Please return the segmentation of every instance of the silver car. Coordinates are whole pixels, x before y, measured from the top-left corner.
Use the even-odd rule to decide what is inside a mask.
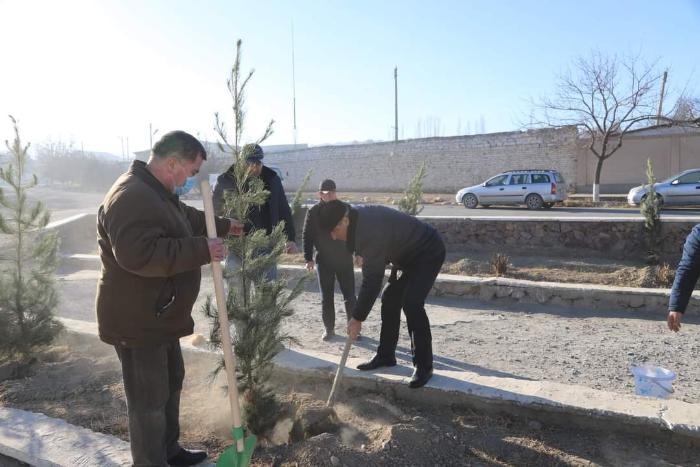
[[[664,205],[700,205],[700,169],[689,169],[662,181],[654,184],[654,188],[660,201]],[[638,206],[647,195],[649,189],[649,185],[643,185],[632,188],[629,192],[627,199],[629,205]]]
[[[567,189],[565,180],[559,172],[552,170],[520,170],[501,173],[481,184],[464,188],[458,191],[455,197],[456,201],[471,209],[475,208],[479,205],[486,207],[496,204],[500,205],[511,204],[520,205],[524,204],[529,209],[551,208],[555,203],[564,201],[567,197]]]

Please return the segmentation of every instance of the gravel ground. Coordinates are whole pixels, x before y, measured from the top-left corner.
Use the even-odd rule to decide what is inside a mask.
[[[631,365],[644,363],[662,366],[678,373],[674,398],[692,403],[700,403],[700,318],[693,315],[686,315],[681,332],[676,334],[666,330],[664,309],[656,313],[609,310],[590,311],[548,306],[480,302],[433,297],[428,301],[427,309],[431,324],[436,367],[469,370],[483,375],[551,381],[628,394],[634,393],[634,382],[629,370]],[[323,328],[320,315],[320,296],[312,287],[298,298],[294,306],[296,313],[285,325],[287,330],[299,339],[300,347],[340,355],[344,342],[342,298],[336,294],[337,324],[338,336],[331,342],[320,341]],[[98,271],[80,271],[63,276],[59,281],[62,297],[59,314],[73,319],[94,320],[94,294]],[[363,325],[363,339],[351,349],[351,356],[370,358],[375,352],[379,331],[379,302]],[[208,294],[214,295],[211,279],[205,274],[199,299],[195,307],[195,332],[208,336],[209,325],[199,310]],[[406,366],[406,375],[410,374],[410,343],[403,325],[397,355],[401,365]]]
[[[493,306],[489,303],[432,298],[427,307],[432,333],[436,368],[470,370],[481,375],[552,381],[629,394],[634,393],[634,382],[629,370],[630,366],[642,363],[658,365],[678,372],[674,398],[692,403],[700,403],[700,319],[688,316],[681,332],[675,335],[666,329],[664,309],[655,314],[614,311],[603,312],[531,305]],[[320,299],[317,293],[305,293],[296,304],[296,314],[286,327],[300,339],[302,347],[340,355],[345,337],[339,336],[331,343],[321,341],[323,326],[320,319]],[[363,339],[351,352],[352,356],[372,356],[376,348],[380,325],[378,304],[363,326]],[[411,367],[409,335],[403,325],[397,355],[403,365]],[[339,315],[336,327],[340,334],[343,317]],[[341,310],[341,300],[336,296],[337,310]]]

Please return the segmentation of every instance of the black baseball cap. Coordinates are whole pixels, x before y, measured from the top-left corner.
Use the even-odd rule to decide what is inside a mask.
[[[242,148],[242,155],[244,159],[248,162],[257,162],[261,161],[264,157],[264,153],[262,148],[258,144],[253,143],[247,144]]]
[[[335,192],[336,190],[336,186],[335,182],[331,179],[326,179],[321,182],[321,183],[319,187],[319,191],[325,193],[331,192]]]

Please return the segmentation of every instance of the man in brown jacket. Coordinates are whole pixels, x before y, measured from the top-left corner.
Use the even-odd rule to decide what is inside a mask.
[[[205,459],[207,453],[187,451],[179,446],[179,402],[184,374],[184,366],[178,338],[192,334],[194,324],[191,313],[199,291],[201,275],[200,268],[211,261],[222,261],[227,254],[222,238],[207,239],[204,213],[180,202],[177,193],[182,193],[182,186],[190,186],[206,156],[206,150],[196,138],[182,131],[175,131],[164,135],[153,147],[149,162],[134,161],[128,171],[117,179],[99,208],[97,222],[98,244],[102,265],[97,291],[96,308],[100,339],[114,346],[121,363],[128,409],[130,442],[134,466],[194,465]],[[217,235],[239,234],[242,226],[238,221],[216,217]]]

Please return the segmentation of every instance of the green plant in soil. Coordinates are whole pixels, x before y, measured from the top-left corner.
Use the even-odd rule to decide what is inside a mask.
[[[418,215],[423,209],[423,207],[419,205],[422,203],[423,191],[423,182],[426,175],[426,163],[423,162],[418,171],[409,184],[409,185],[398,203],[398,207],[400,211],[413,216]]]
[[[0,188],[0,233],[9,239],[9,249],[0,255],[0,362],[15,359],[26,361],[40,348],[50,344],[63,327],[53,314],[59,301],[54,283],[57,260],[58,239],[55,233],[47,233],[44,229],[50,221],[50,213],[40,201],[32,204],[28,201],[28,192],[39,183],[35,175],[29,177],[25,170],[29,145],[22,146],[17,121],[11,116],[15,136],[13,142],[5,141],[11,160],[5,167],[0,168],[0,180],[9,188]]]
[[[646,171],[647,181],[647,193],[641,202],[640,211],[644,218],[644,229],[647,246],[647,255],[646,259],[647,264],[658,264],[660,259],[661,223],[660,219],[661,201],[654,188],[656,181],[653,171],[651,160],[648,158]]]
[[[270,386],[274,357],[294,338],[281,330],[283,320],[293,315],[291,303],[303,289],[303,279],[299,281],[293,289],[289,291],[285,280],[267,280],[264,272],[277,263],[285,248],[284,223],[279,223],[269,235],[263,230],[253,230],[239,237],[229,237],[226,241],[229,252],[237,255],[241,260],[240,269],[228,272],[231,285],[227,294],[227,311],[232,327],[231,332],[233,349],[236,356],[239,390],[243,398],[242,407],[246,425],[253,433],[263,436],[275,425],[280,413],[275,395]],[[220,139],[219,148],[232,158],[235,190],[224,194],[224,209],[228,216],[246,222],[252,207],[264,204],[270,194],[260,179],[249,174],[245,158],[252,145],[240,146],[243,136],[245,114],[243,108],[245,89],[254,72],[250,72],[241,80],[241,43],[238,39],[235,61],[228,82],[228,87],[233,103],[234,133],[231,140],[227,134],[224,123],[216,113],[216,130]],[[220,348],[219,327],[216,309],[209,296],[203,311],[212,323],[210,339],[213,345]],[[271,135],[274,121],[270,121],[263,135],[255,143],[261,143]],[[256,255],[262,248],[269,249],[269,254]],[[223,369],[223,358],[216,371]]]

